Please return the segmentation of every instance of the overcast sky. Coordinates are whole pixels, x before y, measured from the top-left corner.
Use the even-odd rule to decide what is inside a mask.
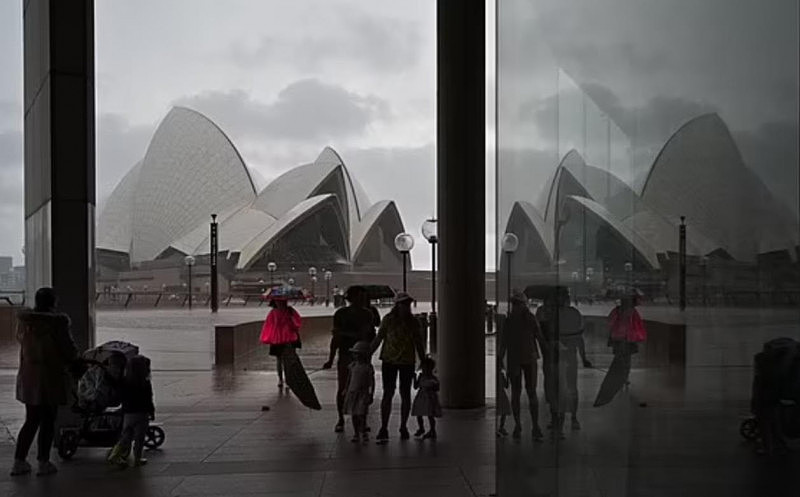
[[[395,199],[408,230],[419,238],[413,257],[417,268],[429,265],[429,252],[418,235],[422,220],[435,213],[435,2],[428,0],[96,0],[97,158],[98,201],[102,202],[127,170],[143,156],[154,129],[173,104],[190,106],[206,114],[228,133],[249,166],[269,180],[292,167],[313,160],[326,144],[335,147],[374,200]],[[621,136],[635,144],[636,162],[615,173],[632,182],[650,167],[651,158],[681,123],[704,112],[718,111],[730,127],[748,163],[783,201],[796,210],[798,185],[798,0],[504,0],[501,4],[501,126],[501,200],[532,199],[542,189],[555,164],[556,137],[565,142],[565,126],[552,127],[554,70],[562,69],[560,115],[568,98],[567,78],[590,99],[597,112],[611,117]],[[21,0],[0,0],[0,231],[0,254],[12,254],[19,262],[23,228],[22,203]],[[490,195],[487,207],[487,267],[493,267],[494,200]],[[491,126],[495,78],[487,76],[488,114]],[[488,74],[494,66],[492,29],[487,52]],[[492,162],[487,160],[487,192],[493,194]],[[489,125],[487,158],[493,155],[494,135]],[[493,5],[488,5],[487,25],[493,27]]]

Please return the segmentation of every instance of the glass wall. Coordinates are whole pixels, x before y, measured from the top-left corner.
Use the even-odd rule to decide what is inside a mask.
[[[514,234],[520,245],[498,243],[498,297],[516,301],[503,332],[509,353],[498,356],[498,495],[676,495],[767,495],[755,489],[778,488],[794,476],[778,463],[765,470],[753,453],[781,456],[786,446],[774,430],[778,424],[788,438],[798,411],[757,394],[753,407],[759,417],[751,421],[751,392],[773,391],[781,398],[797,394],[778,380],[800,376],[796,341],[800,338],[800,231],[798,207],[798,4],[790,0],[767,2],[602,0],[503,0],[497,2],[497,240]],[[758,369],[778,383],[753,385],[754,355],[764,350]],[[526,378],[537,387],[538,408],[527,411]],[[514,346],[536,328],[537,350]],[[522,399],[521,431],[515,435],[518,396]],[[525,320],[526,311],[536,315],[538,327]]]

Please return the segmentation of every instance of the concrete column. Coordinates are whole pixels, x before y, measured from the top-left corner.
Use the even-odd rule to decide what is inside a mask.
[[[32,295],[39,286],[53,286],[59,295],[61,309],[71,316],[76,343],[84,349],[94,343],[94,277],[95,173],[94,8],[92,0],[24,0],[24,86],[25,248],[28,293]]]
[[[485,277],[485,2],[481,0],[438,0],[437,16],[438,79],[437,166],[438,216],[440,248],[438,367],[442,384],[441,399],[444,406],[452,408],[472,408],[485,404],[485,347],[484,324]]]

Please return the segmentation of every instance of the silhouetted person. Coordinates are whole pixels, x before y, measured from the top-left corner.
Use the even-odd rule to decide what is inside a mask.
[[[50,461],[50,450],[53,442],[57,407],[66,403],[68,378],[67,366],[77,357],[77,350],[70,332],[70,320],[67,314],[56,312],[57,299],[53,288],[43,287],[36,292],[34,310],[22,310],[18,315],[17,337],[20,343],[20,361],[16,389],[16,398],[25,405],[25,422],[18,435],[12,476],[30,473],[32,469],[27,460],[29,449],[38,430],[38,475],[49,475],[58,471]]]
[[[355,359],[348,365],[349,372],[344,403],[344,411],[351,416],[354,430],[354,437],[350,440],[354,443],[368,443],[368,436],[367,419],[369,407],[373,402],[375,385],[374,374],[374,369],[371,363],[372,351],[370,342],[364,341],[359,341],[349,351]]]
[[[421,362],[420,366],[421,372],[414,378],[414,386],[418,391],[413,403],[412,410],[412,414],[417,418],[418,424],[418,429],[415,434],[415,438],[423,440],[437,440],[436,423],[436,418],[442,417],[442,411],[439,399],[440,382],[435,374],[436,361],[430,357],[425,357]],[[425,432],[424,418],[428,417],[429,423],[429,430]]]
[[[770,455],[787,453],[788,449],[783,420],[797,418],[800,399],[800,342],[787,338],[778,338],[765,343],[762,351],[754,356],[754,376],[752,388],[751,410],[755,417],[761,437],[760,442],[756,449],[757,453]],[[795,415],[785,414],[794,410]],[[784,405],[784,403],[792,403],[795,405]]]
[[[539,353],[537,345],[542,338],[538,322],[527,306],[527,298],[521,294],[514,294],[511,299],[512,306],[509,315],[504,322],[500,335],[500,342],[498,352],[499,361],[505,366],[511,387],[511,410],[516,424],[511,435],[516,439],[520,439],[522,431],[520,410],[522,386],[523,380],[528,400],[530,413],[532,421],[532,435],[535,441],[541,441],[543,436],[539,423],[539,412],[538,397],[536,391]]]
[[[380,324],[380,318],[375,309],[369,305],[365,288],[361,286],[352,286],[348,288],[345,298],[351,303],[347,307],[341,308],[336,311],[333,318],[333,327],[328,361],[323,365],[323,369],[330,369],[338,352],[337,371],[337,395],[336,400],[339,417],[334,432],[339,433],[344,430],[344,402],[350,371],[350,365],[355,358],[351,351],[357,342],[366,341],[370,343],[375,339],[375,327]]]
[[[126,367],[122,388],[122,401],[123,423],[120,439],[109,454],[108,461],[125,469],[128,465],[128,458],[132,447],[134,456],[134,465],[138,467],[146,464],[147,460],[142,457],[146,435],[149,425],[149,421],[155,419],[155,408],[153,398],[153,390],[150,378],[150,361],[146,356],[136,355],[129,360]]]
[[[393,399],[399,376],[399,384],[401,400],[401,417],[400,434],[402,441],[410,438],[407,425],[411,407],[411,388],[415,373],[416,358],[424,359],[424,346],[420,322],[413,314],[411,310],[413,298],[406,293],[402,292],[396,295],[394,307],[381,323],[377,336],[371,345],[374,352],[383,343],[380,357],[382,364],[381,369],[382,373],[383,395],[381,406],[381,428],[376,438],[378,443],[388,443],[388,424],[391,413]]]
[[[579,311],[570,304],[569,293],[560,289],[547,297],[543,305],[537,311],[536,316],[542,329],[543,341],[543,367],[546,398],[550,408],[551,420],[549,427],[553,430],[554,437],[563,438],[563,427],[566,412],[571,413],[573,429],[581,429],[577,416],[578,400],[577,375],[577,357],[580,353],[585,365],[591,365],[585,357],[585,346],[583,342],[583,320]]]

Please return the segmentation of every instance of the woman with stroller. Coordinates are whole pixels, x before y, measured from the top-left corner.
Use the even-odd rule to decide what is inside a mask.
[[[122,399],[123,425],[121,437],[117,444],[113,447],[108,459],[112,463],[124,468],[128,466],[128,458],[133,445],[134,465],[138,467],[146,464],[147,460],[142,457],[144,442],[150,421],[155,419],[155,412],[152,387],[150,379],[150,360],[146,357],[138,355],[131,358],[127,364],[122,389]]]
[[[77,357],[77,350],[70,332],[70,320],[67,315],[56,311],[57,298],[53,288],[43,287],[36,292],[34,309],[21,311],[18,315],[17,339],[20,343],[20,357],[16,388],[16,398],[25,405],[25,422],[18,435],[13,466],[11,476],[25,475],[33,471],[27,460],[28,453],[38,430],[38,477],[56,473],[57,469],[50,459],[50,452],[53,442],[57,409],[67,401],[67,366]]]
[[[275,356],[277,361],[278,386],[282,391],[284,384],[284,369],[283,355],[288,348],[296,349],[301,347],[299,332],[302,322],[300,315],[293,307],[288,305],[288,296],[271,296],[270,306],[274,308],[269,312],[263,326],[260,339],[262,343],[270,345],[270,355]]]

